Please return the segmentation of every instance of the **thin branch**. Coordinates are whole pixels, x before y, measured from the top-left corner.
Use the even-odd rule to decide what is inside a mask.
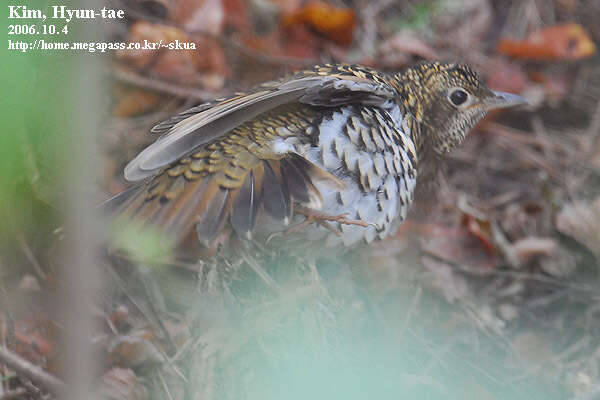
[[[0,347],[0,363],[4,364],[19,374],[23,375],[41,387],[50,392],[55,394],[63,392],[65,386],[64,383],[57,378],[44,371],[40,368],[5,348]]]
[[[169,94],[177,97],[194,99],[202,101],[222,97],[225,93],[212,92],[190,87],[186,87],[153,78],[145,77],[133,72],[122,69],[113,68],[110,72],[113,77],[120,81],[151,90]]]

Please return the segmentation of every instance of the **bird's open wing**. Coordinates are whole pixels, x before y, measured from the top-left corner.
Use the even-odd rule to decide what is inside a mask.
[[[170,164],[148,180],[112,199],[106,205],[113,213],[120,214],[146,225],[157,227],[180,243],[195,229],[200,242],[209,248],[227,223],[240,236],[249,237],[254,228],[258,213],[263,210],[269,215],[285,224],[292,216],[294,203],[317,206],[323,200],[314,183],[319,182],[342,189],[343,185],[336,177],[295,153],[285,143],[282,135],[292,140],[309,141],[304,133],[319,115],[319,110],[305,105],[292,104],[278,107],[235,128],[221,137]]]
[[[160,228],[180,242],[188,237],[194,230],[201,243],[209,248],[226,226],[230,227],[240,236],[249,237],[254,228],[258,212],[263,211],[283,223],[292,216],[294,203],[318,205],[322,198],[315,185],[317,181],[340,188],[344,185],[333,175],[295,153],[289,140],[310,141],[307,132],[318,120],[323,107],[333,107],[351,103],[381,105],[395,95],[394,89],[385,82],[385,77],[371,74],[367,69],[323,66],[298,74],[291,78],[263,85],[249,94],[239,94],[225,100],[196,107],[158,125],[154,131],[162,134],[161,138],[141,152],[125,169],[127,180],[138,180],[150,176],[154,177],[113,202],[116,212]]]
[[[157,171],[198,148],[221,137],[235,128],[267,111],[282,105],[296,102],[307,105],[333,107],[351,103],[360,103],[374,105],[380,105],[392,98],[396,93],[386,80],[385,76],[374,74],[367,69],[340,65],[334,66],[325,66],[302,72],[292,77],[271,83],[264,84],[248,94],[239,94],[217,103],[208,103],[186,111],[158,125],[153,131],[163,133],[160,138],[145,149],[125,167],[125,178],[131,181],[136,181],[152,175]]]

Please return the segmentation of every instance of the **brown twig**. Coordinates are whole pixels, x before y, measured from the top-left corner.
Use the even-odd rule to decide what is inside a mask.
[[[151,90],[169,94],[177,97],[184,98],[195,99],[201,101],[205,101],[210,99],[222,97],[225,93],[205,91],[201,89],[186,87],[154,78],[150,78],[142,76],[134,72],[126,70],[122,68],[113,68],[110,72],[114,78],[123,82]]]
[[[50,392],[55,394],[62,393],[65,387],[64,383],[57,378],[44,371],[40,368],[7,349],[0,347],[0,363],[4,364],[19,374],[23,375],[31,380],[41,387]]]

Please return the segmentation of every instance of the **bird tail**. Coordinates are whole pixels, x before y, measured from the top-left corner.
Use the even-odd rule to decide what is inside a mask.
[[[209,174],[189,181],[183,174],[173,178],[164,172],[147,182],[129,189],[106,201],[103,206],[109,213],[139,222],[143,226],[152,226],[172,238],[177,245],[188,242],[190,234],[194,233],[200,243],[207,248],[211,248],[224,231],[232,231],[242,238],[250,239],[255,228],[258,215],[263,211],[286,226],[291,220],[295,203],[319,208],[323,198],[312,181],[326,181],[338,187],[342,185],[341,181],[298,155],[291,155],[279,160],[263,160],[247,171],[238,181],[242,183],[236,187],[224,187],[216,174]]]

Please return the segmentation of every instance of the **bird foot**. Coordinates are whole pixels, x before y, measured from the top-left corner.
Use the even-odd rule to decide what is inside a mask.
[[[308,223],[306,224],[316,223],[333,232],[336,234],[341,236],[342,232],[339,230],[332,227],[328,222],[336,222],[345,225],[355,225],[363,227],[375,226],[375,224],[366,221],[346,219],[347,213],[340,214],[334,216],[322,213],[312,209],[298,205],[294,208],[294,212],[306,217],[306,220],[301,224]]]
[[[294,213],[302,215],[307,218],[305,220],[294,225],[281,232],[274,233],[267,239],[267,243],[276,236],[287,236],[301,231],[307,228],[312,224],[315,223],[330,231],[338,236],[342,236],[343,233],[338,229],[334,228],[329,222],[336,222],[347,225],[355,225],[363,227],[376,226],[374,223],[358,220],[351,220],[346,218],[347,213],[340,214],[334,216],[322,213],[310,208],[299,205],[294,205]]]

